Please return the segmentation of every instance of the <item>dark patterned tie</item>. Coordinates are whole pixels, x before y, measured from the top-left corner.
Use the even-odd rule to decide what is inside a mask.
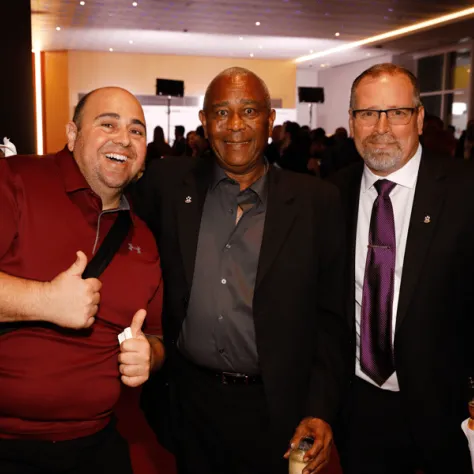
[[[385,179],[376,181],[374,185],[378,194],[373,206],[370,224],[369,239],[363,290],[361,318],[361,370],[381,387],[394,371],[394,363],[391,333],[395,270],[396,244],[394,218],[392,204],[389,196],[396,184]]]

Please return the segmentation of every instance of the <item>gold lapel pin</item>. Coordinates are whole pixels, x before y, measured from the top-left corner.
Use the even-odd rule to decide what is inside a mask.
[[[431,218],[428,214],[426,217],[425,215],[424,222],[425,224],[429,224],[431,222]]]

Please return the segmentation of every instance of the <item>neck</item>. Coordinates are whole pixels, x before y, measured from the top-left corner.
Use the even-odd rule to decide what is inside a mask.
[[[241,192],[249,187],[261,177],[265,174],[265,170],[266,166],[262,161],[252,169],[245,173],[241,174],[237,174],[232,172],[228,170],[225,171],[228,176],[235,181],[239,183]]]
[[[103,211],[107,210],[116,209],[119,207],[120,203],[121,195],[122,195],[121,190],[117,192],[109,195],[103,196],[105,195],[100,195],[102,202],[102,209]]]

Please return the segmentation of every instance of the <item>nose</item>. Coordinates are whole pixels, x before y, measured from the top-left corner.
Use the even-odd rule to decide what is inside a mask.
[[[383,134],[387,132],[390,128],[390,126],[387,115],[385,112],[381,112],[379,116],[379,118],[375,126],[376,131],[381,134]]]
[[[131,143],[129,133],[127,127],[123,126],[118,128],[116,133],[113,139],[113,142],[124,147],[128,147]]]
[[[231,114],[229,118],[229,128],[233,131],[237,131],[241,130],[245,127],[242,118],[239,113],[235,112]]]

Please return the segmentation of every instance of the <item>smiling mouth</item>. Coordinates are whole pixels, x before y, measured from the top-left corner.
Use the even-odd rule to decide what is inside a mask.
[[[115,153],[108,153],[104,155],[106,156],[106,158],[112,161],[120,163],[125,163],[127,160],[128,162],[128,157],[124,155]]]
[[[245,145],[250,143],[250,141],[226,141],[224,142],[228,145]]]

